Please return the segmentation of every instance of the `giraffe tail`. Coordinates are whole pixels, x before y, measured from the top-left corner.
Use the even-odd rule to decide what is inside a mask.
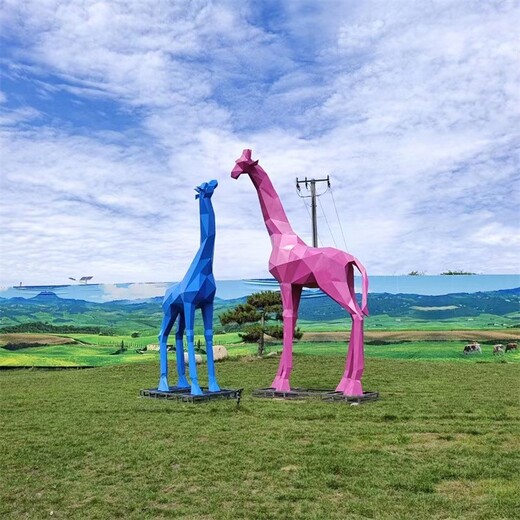
[[[354,264],[358,270],[361,274],[362,278],[362,312],[365,316],[369,315],[367,298],[368,300],[368,276],[366,270],[363,265],[358,261],[360,260],[355,259]]]

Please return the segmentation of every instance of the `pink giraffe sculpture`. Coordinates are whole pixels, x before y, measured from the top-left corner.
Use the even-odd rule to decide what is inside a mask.
[[[296,324],[302,287],[319,288],[351,314],[352,326],[344,374],[335,391],[349,395],[363,395],[361,380],[364,368],[363,315],[368,315],[367,303],[368,281],[366,270],[358,260],[350,254],[334,248],[315,248],[307,245],[292,229],[279,198],[267,174],[259,164],[251,159],[251,149],[245,149],[231,172],[231,176],[236,179],[243,173],[248,173],[257,191],[264,221],[271,240],[272,250],[269,262],[269,272],[279,281],[283,307],[283,350],[277,374],[272,384],[275,390],[285,392],[290,391],[290,376],[292,369],[293,332]],[[363,296],[361,309],[356,300],[354,285],[354,265],[362,275]]]

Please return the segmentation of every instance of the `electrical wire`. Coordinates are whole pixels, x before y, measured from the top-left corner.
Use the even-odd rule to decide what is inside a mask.
[[[318,198],[318,200],[322,215],[323,216],[326,223],[331,237],[335,247],[337,248],[337,244],[334,237],[332,230],[330,226],[326,215],[324,211],[322,203],[320,198]]]
[[[331,187],[329,187],[329,191],[330,191],[337,219],[340,227],[341,233],[345,247],[346,250],[348,250],[348,247],[346,242],[344,233],[343,229],[335,201],[334,195]]]

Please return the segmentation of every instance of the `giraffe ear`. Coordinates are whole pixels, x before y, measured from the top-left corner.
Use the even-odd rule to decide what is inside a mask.
[[[194,198],[198,199],[202,193],[203,193],[207,186],[207,183],[205,182],[201,184],[201,185],[194,188],[197,193],[196,197]]]

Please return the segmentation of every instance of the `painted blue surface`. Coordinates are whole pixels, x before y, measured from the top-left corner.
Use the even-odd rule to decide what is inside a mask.
[[[216,231],[215,226],[215,218],[211,198],[218,184],[215,179],[196,188],[199,204],[200,226],[200,246],[184,278],[166,291],[162,305],[164,315],[159,335],[160,355],[160,376],[158,390],[168,392],[171,388],[168,382],[167,340],[173,326],[177,321],[176,336],[176,362],[178,377],[178,382],[175,388],[191,388],[191,395],[203,395],[198,380],[195,354],[194,335],[195,309],[201,309],[204,326],[209,384],[209,392],[220,391],[216,378],[213,354],[213,307],[216,290],[216,285],[212,269]],[[183,334],[187,335],[190,383],[186,380],[183,343]]]
[[[515,288],[520,287],[520,274],[506,275],[436,276],[370,276],[370,293],[377,293],[435,295],[455,293],[471,293]],[[21,297],[31,298],[43,291],[51,291],[62,298],[66,298],[90,301],[98,303],[120,300],[126,300],[130,303],[135,303],[164,295],[165,291],[173,283],[163,282],[141,283],[66,285],[30,286],[0,288],[0,297],[5,298]],[[276,280],[218,280],[216,297],[225,300],[239,298],[261,290],[273,290],[279,288]],[[312,295],[312,291],[308,291],[305,296]],[[355,286],[359,293],[358,282]]]

